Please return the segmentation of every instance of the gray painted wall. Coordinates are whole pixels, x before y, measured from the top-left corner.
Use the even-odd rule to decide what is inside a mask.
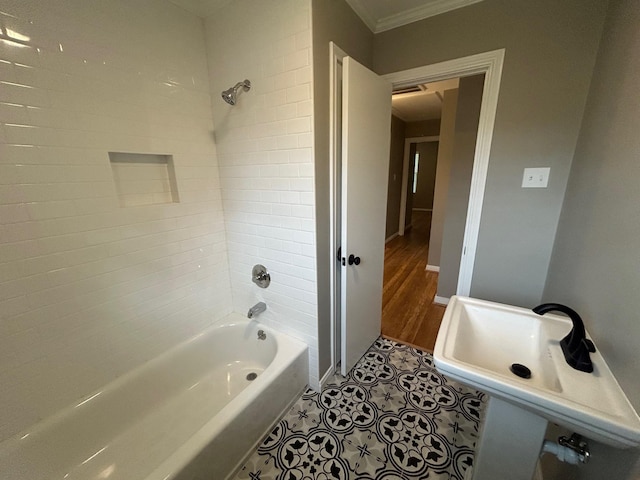
[[[477,297],[526,306],[537,304],[542,295],[564,192],[600,38],[607,2],[602,0],[539,0],[535,2],[504,0],[486,0],[476,4],[378,34],[374,37],[374,68],[380,75],[506,47],[506,54],[495,126],[471,294]],[[551,166],[550,184],[548,189],[520,189],[523,168],[537,166]]]
[[[637,185],[640,178],[640,138],[638,131],[640,120],[640,4],[637,0],[613,1],[607,19],[569,180],[544,293],[544,300],[565,303],[575,308],[582,316],[589,331],[635,408],[640,412],[640,383],[638,379],[640,368],[640,240],[640,190]],[[592,480],[605,478],[628,479],[640,478],[639,450],[621,451],[593,444],[591,463],[581,469],[581,478]]]
[[[465,228],[469,196],[477,136],[484,81],[484,74],[461,78],[459,84],[452,157],[442,238],[442,247],[440,261],[440,269],[437,292],[440,297],[449,298],[456,293]]]
[[[330,335],[330,263],[334,257],[330,249],[330,215],[329,118],[329,42],[333,41],[349,55],[371,69],[373,50],[373,34],[343,0],[312,0],[312,29],[314,81],[313,85],[314,105],[314,150],[316,198],[317,269],[318,281],[318,323],[319,371],[321,377],[330,366],[331,360]]]
[[[419,121],[411,122],[407,122],[406,127],[406,138],[418,137],[431,136],[435,136],[439,135],[440,125],[440,119],[435,119],[431,120]]]
[[[416,191],[414,195],[413,209],[423,209],[432,210],[433,206],[433,202],[436,172],[438,148],[438,141],[434,142],[421,142],[416,145],[416,150],[419,154],[418,171],[418,179]]]
[[[436,181],[434,189],[434,197],[428,256],[428,265],[435,266],[440,266],[440,261],[442,245],[442,239],[448,195],[449,181],[453,151],[458,93],[458,89],[444,91],[443,99],[438,156],[437,160]]]
[[[387,209],[385,239],[399,231],[399,219],[402,185],[402,174],[404,150],[405,132],[406,123],[399,118],[392,115],[391,122],[391,138],[388,187],[387,200]]]

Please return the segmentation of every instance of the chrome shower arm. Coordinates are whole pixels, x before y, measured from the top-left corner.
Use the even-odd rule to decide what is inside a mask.
[[[251,86],[251,82],[247,79],[243,80],[245,81],[239,82],[233,87],[234,92],[237,92],[242,86],[244,89],[244,91],[249,91]]]

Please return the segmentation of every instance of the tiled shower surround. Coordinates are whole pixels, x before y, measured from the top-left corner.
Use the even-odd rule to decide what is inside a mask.
[[[311,6],[310,0],[235,0],[205,20],[215,135],[223,198],[234,309],[242,313],[259,301],[265,301],[269,307],[259,320],[280,331],[303,339],[309,345],[311,386],[318,384],[315,214],[312,133]],[[268,267],[273,281],[267,290],[258,289],[250,280],[251,267],[259,262]],[[237,104],[232,107],[221,101],[220,92],[247,78],[252,82],[251,91],[239,91]]]
[[[269,434],[237,475],[235,480],[277,480],[322,479],[397,480],[418,479],[441,480],[463,480],[467,469],[472,465],[479,433],[480,422],[486,401],[485,395],[444,377],[435,370],[432,355],[381,337],[346,377],[338,376],[319,393],[310,390],[303,395]]]
[[[209,23],[165,1],[91,0],[0,0],[0,313],[0,441],[95,391],[101,386],[198,332],[234,309],[243,313],[260,298],[270,306],[261,320],[310,344],[311,382],[317,382],[315,239],[311,133],[310,0],[235,1]],[[120,206],[108,152],[123,152],[171,156],[179,202]],[[219,98],[220,91],[247,77],[254,83],[250,92],[240,94],[237,107],[230,107]],[[264,263],[272,273],[272,287],[264,292],[248,281],[253,263]],[[145,177],[136,188],[141,197],[155,190]]]

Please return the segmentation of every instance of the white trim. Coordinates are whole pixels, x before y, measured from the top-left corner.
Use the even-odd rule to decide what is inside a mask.
[[[536,467],[534,472],[533,479],[531,480],[544,480],[540,461],[539,459],[536,463]]]
[[[377,21],[374,33],[382,32],[417,21],[470,5],[483,0],[435,0],[427,4],[397,14],[382,18]]]
[[[330,122],[330,143],[329,147],[330,165],[330,317],[331,327],[330,331],[331,347],[331,369],[335,368],[337,360],[336,341],[337,337],[336,332],[337,322],[336,310],[339,306],[338,304],[339,296],[336,295],[336,277],[339,273],[333,260],[338,248],[338,244],[336,240],[336,208],[338,208],[336,197],[336,187],[341,188],[337,181],[337,173],[336,164],[338,157],[337,152],[341,150],[341,146],[337,144],[335,129],[339,126],[337,119],[336,93],[338,78],[338,71],[336,66],[343,58],[347,56],[345,52],[338,47],[332,42],[330,42],[330,108],[329,112]]]
[[[427,264],[425,269],[426,271],[439,272],[440,270],[440,266],[435,265],[431,265]]]
[[[450,298],[448,297],[443,297],[436,295],[435,296],[433,302],[434,303],[440,305],[447,306],[450,300]]]
[[[464,474],[463,479],[464,480],[472,480],[473,474],[473,465],[472,465],[468,467]]]
[[[399,236],[399,234],[400,233],[396,232],[390,236],[389,237],[385,239],[385,243],[387,243],[394,239],[395,238]]]
[[[371,31],[375,33],[376,26],[377,20],[371,17],[368,10],[363,5],[361,2],[364,0],[346,0],[351,8],[366,25]]]
[[[335,371],[335,367],[332,365],[326,372],[320,380],[319,383],[319,388],[318,392],[321,392],[324,388],[326,384],[331,378],[334,375]]]
[[[401,190],[401,197],[399,217],[399,227],[398,234],[403,237],[405,230],[409,229],[407,225],[405,228],[406,214],[406,207],[408,191],[408,178],[409,172],[408,172],[410,161],[410,146],[412,143],[433,142],[439,141],[439,135],[435,136],[431,136],[413,137],[405,138],[403,157],[402,179]]]
[[[364,0],[347,0],[347,2],[373,33],[377,33],[389,30],[394,28],[460,8],[482,1],[483,0],[432,0],[423,5],[378,19],[373,18],[367,8],[363,6],[367,2]]]
[[[456,77],[463,77],[483,73],[485,76],[473,169],[461,259],[456,294],[465,296],[469,295],[472,281],[487,173],[501,78],[505,48],[466,57],[389,74],[384,77],[392,83],[394,88],[410,86],[419,83],[426,83]]]

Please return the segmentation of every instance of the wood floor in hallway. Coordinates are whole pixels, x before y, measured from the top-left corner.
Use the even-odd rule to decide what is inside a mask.
[[[438,273],[425,270],[428,253],[428,244],[431,222],[431,212],[413,211],[412,216],[413,227],[403,236],[395,238],[387,243],[385,249],[382,324],[382,334],[387,337],[431,351],[433,350],[438,330],[446,307],[432,303],[437,289]]]

